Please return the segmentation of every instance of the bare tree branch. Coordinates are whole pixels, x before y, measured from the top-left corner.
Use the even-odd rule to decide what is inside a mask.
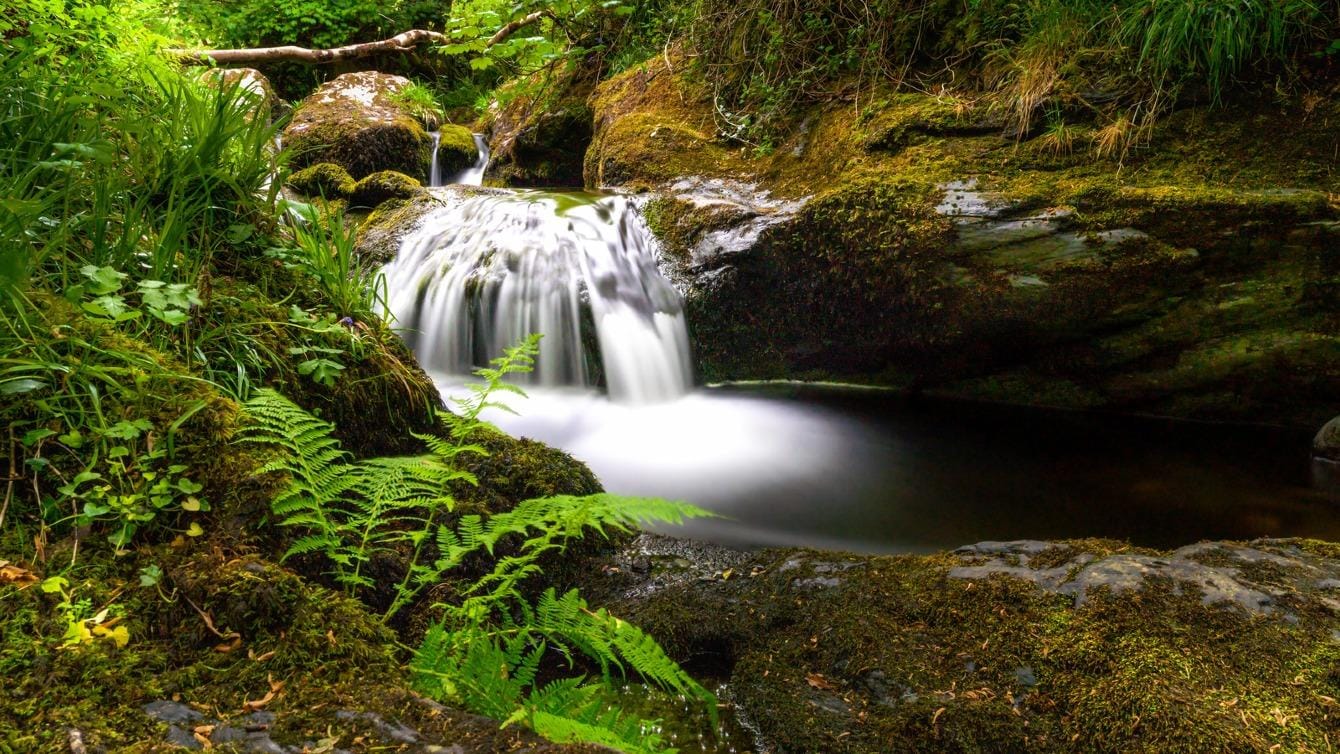
[[[489,40],[488,44],[490,47],[500,43],[519,30],[546,17],[553,18],[553,14],[547,10],[542,10],[533,12],[522,18],[510,22],[501,27]]]
[[[167,51],[185,65],[236,64],[249,64],[280,61],[313,64],[323,64],[358,59],[396,52],[408,52],[425,43],[445,44],[449,42],[446,36],[438,32],[420,29],[414,29],[384,40],[349,45],[327,49],[312,49],[295,46],[239,49],[199,50],[172,49]]]
[[[326,64],[398,52],[408,52],[425,43],[448,44],[450,40],[439,32],[420,29],[413,29],[384,40],[354,44],[328,49],[311,49],[292,45],[261,48],[200,50],[172,49],[166,51],[184,65],[212,65],[254,64],[269,62],[294,62],[310,64]],[[490,47],[499,44],[518,31],[546,17],[554,18],[550,10],[537,11],[503,25],[487,42]]]

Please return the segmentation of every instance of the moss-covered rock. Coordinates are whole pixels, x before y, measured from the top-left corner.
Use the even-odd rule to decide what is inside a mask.
[[[412,116],[410,110],[390,96],[410,83],[405,78],[371,71],[343,74],[324,84],[298,106],[283,135],[284,143],[294,152],[294,164],[301,167],[327,161],[342,166],[356,179],[384,170],[393,170],[427,181],[432,157],[432,141],[422,124]]]
[[[486,116],[485,126],[490,133],[490,163],[486,174],[491,184],[524,187],[583,187],[583,162],[592,137],[592,111],[587,101],[594,85],[589,73],[571,68],[553,81],[541,80],[543,74],[513,85],[517,93]]]
[[[309,197],[323,197],[327,199],[350,198],[357,184],[347,170],[339,165],[328,162],[321,162],[295,172],[288,179],[285,185]]]
[[[588,184],[652,191],[645,213],[687,302],[691,336],[706,380],[793,378],[869,382],[972,398],[1316,426],[1340,411],[1340,353],[1334,332],[1340,317],[1336,255],[1339,181],[1334,172],[1319,171],[1339,146],[1340,101],[1234,102],[1215,109],[1193,108],[1167,116],[1118,162],[1082,141],[1067,151],[1002,135],[989,100],[978,93],[929,95],[877,91],[863,96],[860,111],[840,101],[798,112],[788,136],[764,149],[735,146],[716,137],[712,97],[674,56],[659,57],[602,84],[591,97],[596,130],[585,164]],[[1265,134],[1282,145],[1278,152],[1259,149]],[[1099,139],[1098,123],[1075,129]]]
[[[405,236],[417,229],[420,222],[427,214],[445,206],[446,199],[436,193],[420,192],[406,199],[390,199],[383,202],[359,224],[356,239],[355,252],[369,264],[379,265],[386,264],[395,257]]]
[[[258,70],[251,68],[214,68],[205,72],[203,76],[205,83],[225,89],[235,89],[248,98],[255,117],[259,117],[268,122],[286,113],[290,109],[288,104],[277,95],[269,79]]]
[[[381,171],[365,177],[355,185],[349,195],[351,206],[366,208],[374,208],[391,199],[411,199],[424,189],[420,182],[404,174],[393,171]]]
[[[457,125],[443,124],[438,131],[438,145],[437,156],[440,172],[444,180],[477,163],[479,151],[474,139],[474,134],[467,128]]]
[[[1334,546],[1304,541],[1202,544],[1163,554],[1105,541],[988,543],[934,556],[864,557],[797,550],[733,552],[645,536],[586,582],[615,611],[654,633],[681,662],[726,676],[742,717],[756,725],[763,746],[778,752],[913,752],[1086,751],[1230,752],[1323,749],[1335,731],[1335,697],[1340,688],[1340,602],[1333,584],[1340,569]]]

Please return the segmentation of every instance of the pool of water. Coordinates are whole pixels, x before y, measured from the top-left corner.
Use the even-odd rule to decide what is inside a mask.
[[[639,406],[618,405],[593,391],[533,389],[529,398],[511,401],[519,417],[498,412],[487,417],[513,434],[532,437],[564,449],[589,464],[610,492],[683,499],[714,511],[720,518],[698,520],[665,532],[737,546],[799,545],[874,553],[926,552],[987,540],[1106,537],[1154,547],[1173,547],[1204,539],[1304,536],[1340,541],[1340,494],[1314,482],[1307,435],[1267,428],[1207,424],[909,398],[885,392],[788,384],[769,386],[705,388],[671,402]]]

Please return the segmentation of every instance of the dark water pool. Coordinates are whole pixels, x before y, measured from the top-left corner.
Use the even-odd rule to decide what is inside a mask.
[[[1340,495],[1314,483],[1307,434],[1256,427],[1230,426],[908,398],[883,392],[812,386],[783,386],[705,388],[673,403],[634,407],[615,405],[592,393],[543,391],[516,405],[521,417],[492,416],[507,429],[561,446],[591,465],[610,491],[684,499],[719,513],[724,518],[694,521],[671,533],[736,545],[802,545],[870,552],[922,552],[987,540],[1107,537],[1155,547],[1173,547],[1203,539],[1303,536],[1340,540]]]

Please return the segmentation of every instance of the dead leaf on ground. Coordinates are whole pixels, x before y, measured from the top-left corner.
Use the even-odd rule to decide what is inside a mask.
[[[282,681],[274,681],[271,675],[269,679],[270,690],[262,697],[256,700],[249,700],[244,702],[243,707],[243,712],[254,712],[259,711],[272,702],[284,687],[285,683]]]
[[[814,688],[824,690],[833,690],[833,684],[826,679],[821,674],[815,673],[806,674],[806,680],[809,685]]]
[[[37,575],[26,569],[6,561],[0,560],[0,584],[16,584],[21,590],[39,581]]]
[[[210,737],[215,728],[215,725],[203,725],[195,727],[192,731],[193,737],[200,744],[203,749],[212,749],[213,745]]]
[[[241,637],[237,635],[234,635],[229,641],[217,645],[213,648],[215,652],[226,654],[234,651],[240,648],[242,643]]]

